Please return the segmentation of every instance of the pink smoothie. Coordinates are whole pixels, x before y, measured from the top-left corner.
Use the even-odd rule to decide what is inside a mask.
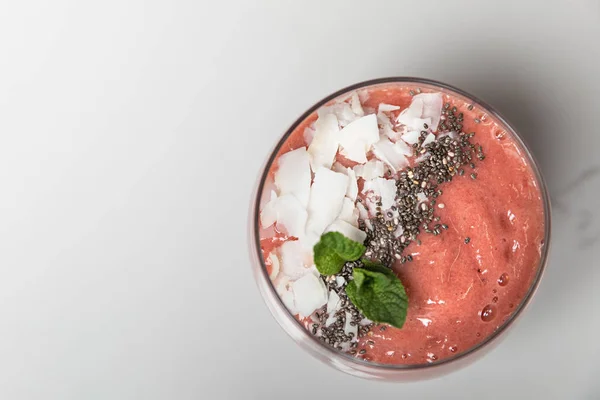
[[[393,364],[419,364],[431,362],[455,355],[471,348],[493,333],[515,310],[526,295],[539,269],[544,235],[544,213],[542,195],[537,181],[525,153],[501,124],[476,105],[471,106],[463,99],[444,93],[444,102],[448,102],[464,114],[464,132],[476,132],[472,142],[482,145],[486,159],[478,162],[475,171],[466,166],[466,174],[455,178],[442,186],[443,194],[438,198],[435,212],[449,228],[440,235],[419,234],[421,244],[413,243],[405,250],[404,255],[411,254],[414,261],[395,265],[394,269],[406,289],[409,299],[409,308],[405,325],[400,329],[387,326],[376,326],[359,341],[358,349],[366,349],[365,354],[356,356],[373,362]],[[412,87],[390,84],[368,89],[368,100],[363,102],[363,106],[376,108],[380,103],[399,105],[403,109],[410,104]],[[302,133],[317,117],[313,114],[295,130],[278,154],[306,145]],[[289,238],[275,232],[261,241],[264,256]],[[339,155],[338,159],[348,165],[352,164]],[[471,172],[477,172],[477,179],[470,178]]]

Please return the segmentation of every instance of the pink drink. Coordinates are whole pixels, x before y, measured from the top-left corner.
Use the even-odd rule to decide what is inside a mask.
[[[402,329],[376,324],[363,336],[359,338],[351,356],[379,364],[426,364],[452,357],[469,350],[488,338],[512,316],[526,298],[539,275],[542,259],[545,252],[544,239],[546,232],[543,194],[528,155],[513,138],[509,129],[480,106],[444,89],[442,102],[462,114],[462,132],[475,132],[472,142],[484,148],[485,160],[474,160],[476,167],[464,166],[460,176],[457,171],[452,181],[439,186],[443,192],[432,207],[444,226],[439,235],[423,233],[405,249],[402,255],[412,257],[412,262],[396,263],[392,267],[404,285],[409,298],[409,307],[406,321]],[[441,91],[416,85],[390,83],[361,90],[361,105],[366,113],[375,112],[382,103],[401,107],[386,114],[392,121],[411,104],[414,94]],[[313,113],[296,127],[279,150],[277,157],[269,168],[266,184],[271,187],[280,156],[292,150],[307,146],[306,128],[316,122],[317,114]],[[287,241],[296,239],[271,227],[259,230],[261,250],[268,273],[272,272],[270,254]],[[358,164],[338,153],[334,159],[345,167],[353,167]],[[310,317],[295,315],[310,333],[314,321]],[[364,179],[358,178],[359,198],[364,201]],[[407,157],[410,167],[417,162],[415,157]],[[263,206],[269,195],[263,194]],[[370,152],[368,158],[376,158]]]

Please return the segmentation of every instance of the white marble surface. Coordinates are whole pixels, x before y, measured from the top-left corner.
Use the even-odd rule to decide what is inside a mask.
[[[600,192],[600,3],[596,0],[548,1],[221,1],[122,1],[86,2],[59,0],[51,2],[3,2],[0,11],[0,178],[0,399],[303,399],[307,398],[500,399],[600,399],[600,277],[600,217],[596,200]],[[554,202],[553,245],[546,276],[529,311],[501,345],[478,363],[437,380],[406,384],[385,384],[353,378],[322,365],[294,345],[268,313],[253,282],[247,254],[246,217],[250,193],[264,156],[289,124],[314,101],[341,87],[361,80],[394,75],[420,76],[441,80],[469,91],[496,106],[523,133],[540,162]]]

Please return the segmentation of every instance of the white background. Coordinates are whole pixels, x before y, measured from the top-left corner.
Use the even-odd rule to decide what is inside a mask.
[[[141,1],[1,1],[0,14],[0,399],[314,399],[324,398],[481,399],[600,399],[600,287],[599,272],[600,218],[596,201],[600,192],[600,5],[597,0],[527,1]],[[419,76],[441,80],[469,91],[496,106],[522,132],[540,162],[554,201],[554,241],[546,277],[527,314],[498,348],[474,365],[437,380],[406,384],[385,384],[352,378],[323,365],[298,348],[277,325],[266,309],[255,285],[248,260],[246,225],[250,193],[267,152],[294,119],[315,101],[337,89],[362,80],[392,75]]]

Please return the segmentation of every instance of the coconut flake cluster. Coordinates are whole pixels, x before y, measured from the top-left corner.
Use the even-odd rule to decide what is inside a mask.
[[[267,257],[272,267],[270,277],[287,308],[294,314],[307,317],[326,304],[330,317],[339,309],[339,296],[333,291],[329,292],[314,265],[312,249],[324,232],[337,231],[358,242],[365,241],[366,233],[358,228],[358,219],[366,220],[375,215],[378,204],[384,212],[393,206],[396,194],[396,181],[390,177],[408,166],[413,153],[411,145],[418,142],[421,132],[426,131],[425,145],[433,141],[441,117],[442,97],[441,93],[424,93],[414,96],[409,107],[403,110],[392,104],[379,104],[377,109],[369,112],[362,106],[359,94],[355,92],[346,99],[318,109],[318,120],[303,133],[307,145],[281,155],[278,159],[269,201],[261,208],[260,222],[264,231],[273,227],[289,237]],[[363,201],[357,202],[359,195]]]

